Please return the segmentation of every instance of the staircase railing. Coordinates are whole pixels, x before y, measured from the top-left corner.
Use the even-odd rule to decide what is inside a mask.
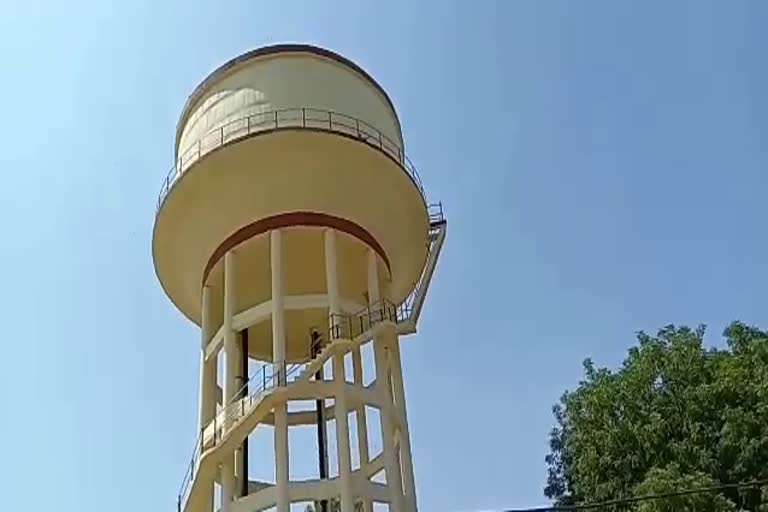
[[[393,303],[383,300],[375,304],[369,306],[356,314],[351,316],[336,314],[330,315],[329,319],[330,323],[329,336],[329,340],[345,339],[354,340],[368,331],[375,325],[382,322],[397,323],[397,308]]]
[[[217,445],[238,421],[253,409],[260,401],[266,393],[288,382],[292,376],[298,375],[303,365],[282,363],[263,365],[257,374],[261,374],[261,380],[256,383],[255,388],[242,397],[235,398],[219,410],[212,420],[200,431],[190,463],[183,479],[181,488],[178,498],[178,509],[182,510],[197,471],[200,457],[204,451]]]

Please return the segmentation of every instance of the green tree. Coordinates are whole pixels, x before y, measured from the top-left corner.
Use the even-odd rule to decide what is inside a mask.
[[[596,367],[589,359],[584,362],[585,377],[573,391],[566,392],[553,410],[556,424],[550,435],[550,452],[546,459],[549,473],[545,494],[559,505],[626,498],[669,487],[686,488],[699,484],[719,485],[768,478],[768,333],[735,321],[724,332],[727,349],[704,349],[703,344],[704,328],[666,326],[653,337],[641,331],[621,367],[615,371]],[[690,509],[716,512],[740,509],[763,512],[768,494],[765,489],[740,490],[730,489],[717,496],[710,493],[709,502],[702,504],[689,498],[685,506],[699,504],[703,507]],[[642,511],[663,511],[662,504],[648,503]]]
[[[683,489],[704,489],[716,487],[716,483],[710,476],[701,472],[695,472],[683,475],[676,464],[670,464],[667,468],[661,469],[655,468],[651,469],[643,482],[636,487],[635,493],[638,497],[649,496],[666,496],[659,499],[639,502],[634,507],[634,511],[639,512],[736,512],[737,509],[733,502],[718,492],[706,492],[682,495],[673,495]]]

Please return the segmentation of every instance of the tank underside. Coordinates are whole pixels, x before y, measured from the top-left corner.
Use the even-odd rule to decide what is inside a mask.
[[[350,306],[366,304],[367,281],[365,255],[369,247],[375,251],[387,282],[382,284],[392,302],[403,301],[418,280],[426,258],[429,220],[424,199],[405,171],[391,157],[361,141],[338,134],[305,129],[261,133],[216,149],[186,169],[171,189],[157,213],[153,239],[153,254],[157,276],[170,299],[191,321],[200,324],[200,295],[203,282],[215,288],[222,287],[221,270],[224,252],[234,250],[238,263],[236,311],[243,311],[268,300],[271,294],[269,264],[269,230],[285,229],[285,291],[290,296],[307,296],[325,293],[322,230],[330,227],[341,233],[338,254],[340,269],[340,295]],[[302,316],[286,323],[301,331],[316,322],[326,321],[327,308],[300,312]],[[268,356],[269,332],[249,332],[251,340],[264,340],[252,356]],[[304,333],[296,332],[292,335],[304,339]]]
[[[326,296],[326,277],[323,227],[301,226],[282,229],[282,267],[284,276],[286,343],[286,357],[289,362],[301,362],[310,358],[310,333],[313,328],[324,334],[328,323],[328,304]],[[256,360],[273,361],[271,324],[269,320],[271,281],[269,232],[249,238],[235,247],[233,260],[235,269],[235,312],[251,311],[251,317],[262,319],[248,326],[249,356]],[[367,246],[356,238],[338,231],[336,241],[337,267],[345,271],[338,273],[338,287],[343,313],[348,315],[360,312],[368,303]],[[210,268],[206,283],[211,289],[212,324],[217,327],[223,324],[224,270],[223,258]],[[380,280],[380,288],[385,291],[389,285],[386,264],[378,258],[378,275],[385,277]]]

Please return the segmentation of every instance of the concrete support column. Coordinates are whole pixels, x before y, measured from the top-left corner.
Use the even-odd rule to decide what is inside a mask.
[[[338,286],[337,267],[336,234],[335,230],[327,228],[324,232],[325,269],[326,273],[326,287],[329,306],[329,327],[332,333],[331,339],[335,339],[341,333],[335,333],[334,330],[340,324],[338,316],[341,312],[340,303],[340,298]]]
[[[235,270],[234,253],[230,250],[224,255],[224,303],[223,326],[225,369],[223,395],[223,406],[227,408],[236,396],[237,390],[237,376],[239,372],[239,352],[236,333],[233,328],[233,319],[235,312]],[[225,456],[221,464],[221,475],[222,497],[221,512],[228,512],[234,495],[235,487],[234,469],[235,465],[235,456],[234,453]],[[230,419],[225,425],[225,429],[229,427]]]
[[[367,254],[367,279],[368,287],[369,303],[371,306],[378,305],[381,297],[378,274],[377,255],[375,251],[371,249],[368,249]]]
[[[385,336],[377,336],[373,341],[376,376],[375,388],[379,398],[381,431],[383,440],[383,453],[387,484],[390,492],[391,510],[401,512],[403,508],[402,476],[395,446],[395,431],[393,422],[394,406],[389,379],[389,369]],[[379,305],[381,294],[378,277],[377,254],[369,248],[367,260],[367,272],[369,304],[373,306]]]
[[[358,447],[359,452],[361,471],[369,461],[370,458],[367,431],[368,433],[365,404],[359,404],[356,408]],[[359,346],[355,346],[352,351],[353,367],[353,374],[355,386],[363,388],[363,375],[361,351]],[[363,499],[363,512],[372,512],[372,501],[369,499]]]
[[[349,437],[348,412],[345,379],[344,354],[335,354],[333,358],[333,376],[335,387],[335,400],[334,405],[336,424],[337,450],[341,504],[341,512],[354,512],[354,495],[352,487],[350,446]],[[341,313],[337,271],[336,232],[332,229],[325,229],[324,234],[324,241],[326,285],[329,307],[330,327],[332,331],[338,324],[337,315]]]
[[[209,286],[205,285],[202,290],[201,303],[201,346],[200,369],[199,412],[199,424],[201,439],[201,447],[206,443],[203,434],[205,426],[214,418],[216,407],[216,357],[206,362],[205,357],[206,348],[213,335],[211,299],[211,290]],[[213,497],[214,493],[213,478],[203,483],[205,495],[205,507],[201,512],[211,512],[213,508]]]
[[[333,374],[335,386],[335,411],[339,476],[341,504],[341,512],[354,512],[354,494],[352,484],[350,443],[349,439],[348,412],[344,366],[344,354],[334,354],[333,365]]]
[[[399,416],[401,428],[400,437],[400,457],[403,476],[406,511],[411,512],[417,512],[417,502],[409,431],[401,362],[399,341],[395,333],[389,343],[390,353],[390,366],[396,410]]]
[[[282,247],[282,234],[280,230],[272,230],[270,234],[271,288],[273,359],[273,373],[278,376],[278,385],[283,386],[287,385],[285,372],[286,350],[284,307],[284,285]],[[286,402],[282,401],[274,406],[274,438],[276,481],[276,492],[277,512],[289,512],[290,502],[288,489],[289,483],[288,421]]]
[[[395,430],[393,422],[394,407],[387,377],[388,369],[385,338],[381,336],[374,339],[374,354],[376,366],[376,390],[379,400],[381,429],[383,441],[383,453],[386,478],[393,510],[399,512],[404,510],[403,503],[402,476],[395,446]]]
[[[199,417],[199,425],[202,430],[214,417],[216,409],[216,376],[217,370],[215,357],[211,357],[209,361],[205,361],[205,354],[207,346],[213,337],[214,331],[212,323],[211,288],[206,285],[202,290],[201,310],[202,314],[201,327],[201,361]]]

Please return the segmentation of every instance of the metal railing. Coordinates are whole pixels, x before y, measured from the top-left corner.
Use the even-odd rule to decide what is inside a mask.
[[[248,393],[248,383],[241,389],[246,391],[245,396],[239,395],[216,413],[214,417],[206,426],[202,428],[196,442],[191,460],[183,479],[176,507],[181,511],[186,501],[198,468],[199,459],[204,450],[217,446],[237,421],[243,417],[259,404],[266,393],[280,386],[287,385],[291,378],[299,374],[304,365],[300,364],[288,364],[284,362],[281,364],[270,364],[262,366],[258,372],[261,378],[250,378],[249,381],[257,383],[255,388]]]
[[[445,218],[444,217],[442,202],[427,204],[429,222],[431,227],[437,224],[444,222]]]
[[[321,109],[302,107],[296,107],[255,113],[231,121],[208,132],[178,155],[175,163],[166,176],[159,195],[157,206],[158,211],[169,192],[176,182],[190,166],[215,149],[248,137],[254,134],[282,129],[310,129],[326,131],[350,136],[380,150],[400,165],[416,186],[426,202],[426,197],[422,181],[415,167],[407,157],[398,143],[394,142],[380,131],[364,121],[348,115]]]
[[[395,323],[397,319],[397,308],[392,302],[382,300],[353,315],[330,314],[328,327],[323,329],[313,329],[320,337],[310,340],[308,347],[308,358],[306,362],[291,364],[284,363],[265,364],[245,381],[242,387],[235,392],[232,397],[200,431],[190,462],[185,473],[177,500],[177,511],[181,512],[188,498],[192,483],[196,475],[200,458],[203,452],[216,446],[228,434],[238,421],[249,413],[257,406],[268,391],[285,386],[303,374],[302,370],[319,355],[317,350],[338,339],[354,339],[364,334],[374,326],[385,321]]]
[[[331,341],[338,339],[346,339],[353,340],[367,332],[375,325],[382,322],[397,323],[397,306],[389,301],[383,300],[375,304],[370,306],[358,313],[351,316],[335,314],[331,314],[329,318],[330,322],[329,337]]]
[[[338,494],[337,496],[331,497],[327,504],[328,505],[327,512],[341,512],[341,498]],[[303,512],[323,512],[323,507],[321,501],[315,501],[313,505],[308,505]],[[364,501],[359,499],[354,502],[354,512],[364,512]]]

